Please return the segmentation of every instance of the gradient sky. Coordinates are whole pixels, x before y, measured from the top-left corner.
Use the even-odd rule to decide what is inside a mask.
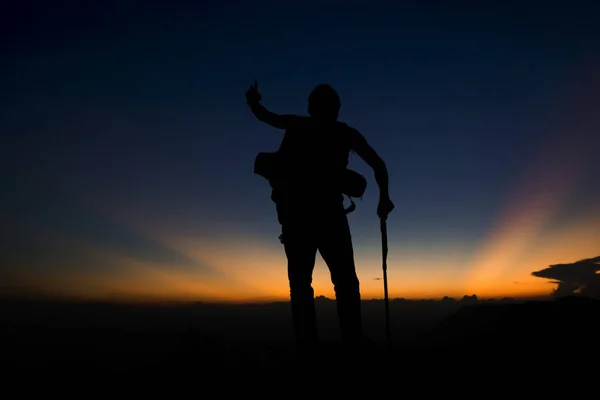
[[[548,294],[553,285],[529,274],[550,264],[571,262],[600,254],[600,35],[596,20],[600,6],[564,1],[575,8],[496,5],[482,6],[480,2],[370,2],[347,1],[261,2],[105,1],[96,6],[42,1],[27,10],[15,5],[1,5],[0,156],[1,193],[0,198],[0,293],[107,299],[216,300],[286,299],[288,295],[285,254],[277,238],[280,232],[267,181],[252,173],[255,154],[277,149],[283,133],[256,121],[245,104],[244,91],[257,77],[264,104],[275,112],[305,114],[308,93],[317,83],[332,83],[343,99],[340,119],[359,129],[389,165],[390,190],[397,207],[388,222],[390,296],[410,298],[475,295],[482,297]],[[380,237],[376,208],[378,194],[371,170],[355,155],[349,165],[369,178],[367,192],[350,219],[363,298],[382,297]],[[314,277],[315,294],[334,297],[327,269],[319,257]]]

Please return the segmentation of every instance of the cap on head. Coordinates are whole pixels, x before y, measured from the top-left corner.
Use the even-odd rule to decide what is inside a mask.
[[[333,87],[327,84],[318,84],[309,95],[308,104],[308,112],[312,117],[337,120],[341,104],[338,93],[333,88]]]

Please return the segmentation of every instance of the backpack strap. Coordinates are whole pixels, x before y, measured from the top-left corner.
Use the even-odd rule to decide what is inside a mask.
[[[349,207],[344,210],[344,214],[346,214],[346,215],[356,210],[356,205],[350,196],[347,196],[351,203]]]

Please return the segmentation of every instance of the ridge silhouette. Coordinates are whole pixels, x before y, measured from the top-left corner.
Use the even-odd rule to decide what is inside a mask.
[[[19,301],[0,301],[0,311],[3,316],[0,338],[5,364],[16,370],[40,371],[47,375],[79,371],[83,367],[98,366],[105,372],[150,372],[181,373],[185,371],[241,371],[304,366],[298,363],[289,339],[287,319],[288,303],[234,305],[222,304],[188,304],[169,307],[144,305]],[[381,361],[387,370],[400,372],[408,366],[444,364],[465,360],[485,367],[495,365],[500,361],[513,361],[524,354],[533,362],[556,358],[556,352],[571,352],[588,359],[598,355],[598,348],[594,344],[599,332],[596,321],[600,306],[600,301],[580,296],[569,296],[553,300],[526,300],[520,299],[480,300],[473,296],[466,296],[461,299],[429,300],[410,300],[396,299],[391,302],[393,319],[404,328],[394,332],[396,344],[392,349],[375,347],[370,354],[363,353],[362,361]],[[315,368],[355,368],[355,363],[346,364],[337,351],[336,341],[330,342],[336,332],[330,331],[323,341],[328,347],[320,354],[321,363],[312,363]],[[367,325],[381,328],[381,300],[363,300]],[[318,302],[319,320],[331,328],[335,305],[331,299]]]
[[[261,102],[262,98],[256,80],[246,92],[247,103],[256,119],[285,132],[279,150],[275,153],[260,153],[256,158],[254,171],[268,180],[272,188],[271,200],[276,204],[277,217],[282,229],[280,238],[286,254],[293,324],[298,348],[303,353],[317,349],[319,341],[312,276],[318,250],[330,271],[335,293],[339,321],[343,341],[353,348],[370,340],[363,333],[361,309],[360,283],[356,272],[352,241],[347,216],[355,206],[353,201],[349,209],[344,209],[342,196],[361,197],[366,187],[366,180],[359,174],[346,168],[350,152],[356,152],[373,170],[380,194],[377,214],[383,221],[395,207],[389,196],[387,166],[358,130],[338,120],[341,103],[338,93],[328,84],[317,84],[308,97],[308,117],[291,114],[280,115],[269,111]]]

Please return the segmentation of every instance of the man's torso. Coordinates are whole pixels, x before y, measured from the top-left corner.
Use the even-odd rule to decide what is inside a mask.
[[[346,168],[351,147],[351,128],[342,122],[321,123],[309,117],[297,117],[293,126],[287,129],[279,150],[281,161],[280,181],[274,189],[274,199],[278,204],[278,208],[290,213],[311,215],[343,210],[343,198],[340,187],[340,175]]]

